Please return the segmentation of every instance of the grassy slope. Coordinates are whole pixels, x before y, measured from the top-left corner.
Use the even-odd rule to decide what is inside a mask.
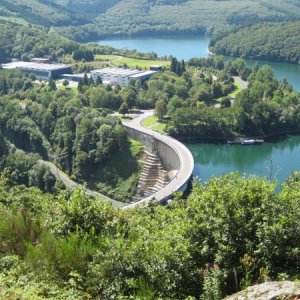
[[[163,133],[165,129],[166,125],[158,121],[157,117],[155,117],[154,115],[144,119],[142,123],[143,126],[150,129]]]
[[[144,68],[148,68],[152,65],[156,65],[169,66],[170,62],[169,61],[155,60],[146,60],[131,58],[121,56],[113,55],[97,55],[96,57],[96,61],[109,63],[117,66],[126,64],[129,68],[137,68],[135,67]]]
[[[116,154],[106,163],[104,167],[97,170],[97,174],[96,178],[88,183],[88,186],[97,190],[113,198],[124,202],[129,200],[135,193],[137,183],[139,174],[141,170],[141,166],[137,160],[143,149],[143,145],[137,141],[130,139],[130,146],[123,151]]]

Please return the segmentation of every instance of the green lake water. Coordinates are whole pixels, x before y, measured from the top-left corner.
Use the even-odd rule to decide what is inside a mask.
[[[243,175],[253,174],[275,180],[281,183],[290,175],[292,171],[296,170],[300,171],[300,136],[290,136],[276,142],[266,142],[261,145],[246,146],[238,145],[219,144],[197,143],[185,143],[192,153],[195,161],[194,176],[196,176],[203,182],[207,181],[210,177],[225,174],[231,172],[237,172]]]
[[[290,136],[286,138],[275,142],[267,142],[259,146],[247,146],[220,144],[194,143],[185,143],[191,151],[194,157],[195,163],[194,176],[199,178],[203,183],[211,177],[235,171],[247,175],[253,174],[274,179],[281,183],[295,170],[300,172],[300,136]],[[209,38],[197,37],[187,37],[150,37],[128,38],[101,41],[99,44],[112,46],[118,48],[136,49],[143,52],[155,52],[160,56],[167,56],[171,55],[181,59],[187,60],[192,57],[209,57],[208,48]],[[272,67],[278,79],[286,78],[288,82],[292,84],[296,90],[300,92],[300,65],[295,65],[283,63],[263,62],[259,62],[259,64],[267,63]],[[246,60],[248,65],[252,65],[257,62],[253,60]]]

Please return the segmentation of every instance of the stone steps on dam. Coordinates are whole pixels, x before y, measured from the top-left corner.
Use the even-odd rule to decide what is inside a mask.
[[[145,153],[147,156],[146,160],[144,163],[143,169],[139,179],[137,188],[137,192],[134,198],[133,197],[133,202],[137,202],[144,198],[148,197],[154,194],[168,184],[169,180],[167,171],[165,171],[159,157],[157,153],[152,153],[145,151]]]

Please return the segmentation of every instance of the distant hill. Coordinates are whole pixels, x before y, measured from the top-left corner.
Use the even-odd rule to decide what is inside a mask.
[[[296,23],[272,24],[264,24],[249,26],[228,34],[222,37],[211,40],[211,50],[216,54],[263,60],[277,61],[300,64],[300,22],[294,22]]]
[[[17,0],[13,1],[7,0],[0,0],[0,18],[15,18],[31,23],[48,27],[53,26],[69,37],[79,40],[85,40],[106,35],[158,34],[179,33],[196,33],[207,34],[240,26],[262,22],[286,22],[300,20],[300,5],[298,0],[209,0],[81,0]]]

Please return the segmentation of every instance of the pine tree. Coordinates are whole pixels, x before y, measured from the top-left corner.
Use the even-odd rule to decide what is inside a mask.
[[[96,83],[96,85],[101,85],[102,84],[102,80],[100,76],[97,76]]]
[[[176,74],[180,76],[182,75],[181,63],[179,61],[177,64]]]
[[[83,82],[81,79],[78,84],[78,88],[77,86],[79,92],[82,93],[84,92],[83,86]]]
[[[89,81],[89,85],[92,86],[94,85],[94,81],[92,76],[90,76]]]
[[[2,78],[4,79],[0,81],[0,93],[3,94],[7,94],[9,90],[9,87],[7,82],[5,78]]]
[[[86,72],[84,75],[83,81],[83,85],[89,85],[89,82],[88,77]]]
[[[186,72],[185,62],[186,61],[182,60],[181,65],[182,73],[185,72]]]
[[[51,90],[53,91],[57,89],[55,81],[51,78],[50,79],[48,84],[50,89]]]
[[[170,71],[176,73],[177,67],[177,62],[178,62],[176,58],[174,57],[173,56],[171,62],[170,67]]]

